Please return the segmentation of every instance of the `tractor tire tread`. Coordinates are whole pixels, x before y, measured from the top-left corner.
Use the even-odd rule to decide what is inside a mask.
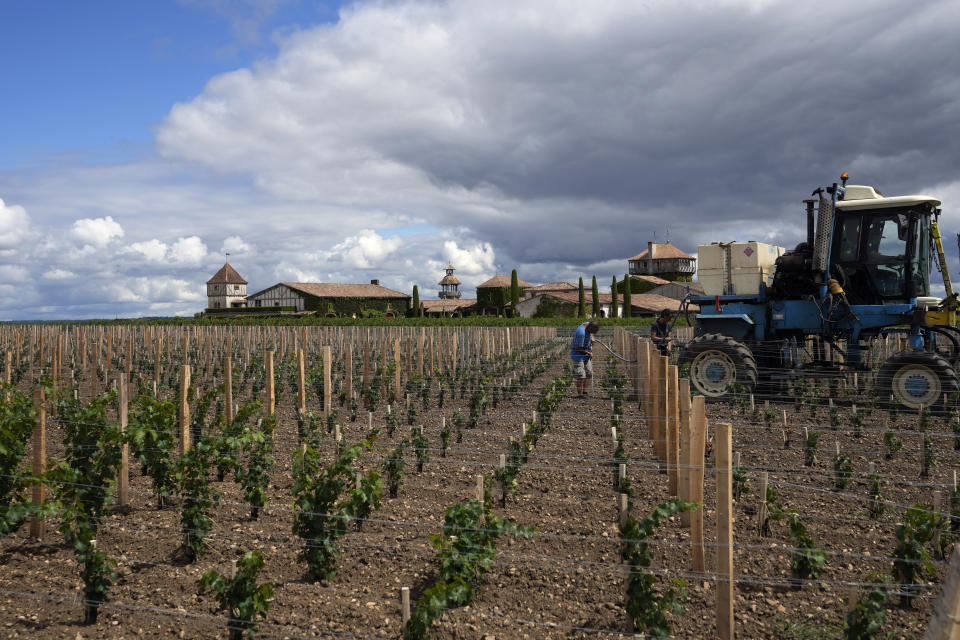
[[[895,374],[903,365],[916,364],[922,364],[927,366],[939,377],[941,388],[937,401],[930,409],[932,413],[941,414],[948,410],[943,401],[944,394],[949,398],[956,398],[960,390],[960,379],[953,365],[940,354],[914,350],[905,350],[894,354],[883,363],[877,373],[876,380],[877,396],[879,401],[886,407],[890,404],[889,398],[892,393],[892,382]],[[899,409],[907,408],[901,402]]]

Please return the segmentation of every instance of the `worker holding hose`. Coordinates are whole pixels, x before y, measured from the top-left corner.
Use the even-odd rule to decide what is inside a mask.
[[[579,397],[587,397],[588,381],[592,380],[593,375],[592,364],[592,349],[593,335],[599,331],[599,325],[593,321],[583,323],[574,331],[572,339],[570,357],[573,362],[573,371]]]

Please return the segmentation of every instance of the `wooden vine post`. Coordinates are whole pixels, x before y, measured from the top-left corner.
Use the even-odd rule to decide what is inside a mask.
[[[9,386],[11,384],[12,376],[12,352],[6,350],[5,361],[5,367],[4,380],[5,384]],[[9,392],[5,390],[4,395],[4,400],[8,402],[9,396]]]
[[[669,430],[668,407],[672,401],[670,393],[668,357],[659,355],[655,357],[658,362],[658,375],[660,379],[660,389],[657,414],[657,441],[659,445],[660,472],[668,475],[668,488],[669,486],[669,462],[668,453],[669,449],[668,434]],[[676,495],[672,490],[671,494]]]
[[[225,356],[225,368],[224,372],[225,386],[225,408],[226,424],[232,422],[234,416],[233,405],[232,372],[232,359],[230,355]]]
[[[943,591],[935,607],[923,640],[956,640],[960,635],[960,544],[954,544],[951,560],[944,582]]]
[[[411,609],[410,592],[409,587],[405,586],[401,588],[401,611],[402,623],[406,624],[409,620],[411,616]]]
[[[643,403],[643,409],[648,425],[648,436],[652,443],[655,456],[659,461],[660,457],[660,443],[658,433],[658,422],[659,400],[661,393],[661,377],[659,373],[659,358],[650,356],[648,361],[649,365],[647,371],[647,381],[649,388]],[[644,341],[644,349],[650,349]]]
[[[406,376],[408,380],[412,377],[413,373],[412,352],[412,341],[410,337],[405,339],[405,342]]]
[[[297,409],[300,414],[304,414],[306,411],[306,392],[305,369],[305,355],[303,349],[299,349],[297,352],[297,363],[298,397]]]
[[[665,441],[667,458],[668,480],[668,488],[670,495],[679,497],[679,479],[678,475],[679,459],[679,416],[678,393],[678,368],[674,365],[668,365],[666,369],[668,373],[668,399],[666,415]]]
[[[274,351],[270,350],[265,353],[265,384],[267,411],[269,415],[275,415],[276,406],[275,391],[274,362]]]
[[[362,384],[364,389],[368,388],[370,380],[370,342],[365,340],[363,350]]]
[[[690,500],[691,489],[690,484],[691,480],[690,443],[692,435],[690,407],[690,380],[686,378],[679,381],[678,388],[679,416],[679,462],[677,471],[679,498],[686,501]],[[681,515],[681,526],[690,527],[690,511],[683,511]]]
[[[325,345],[322,350],[323,364],[324,387],[323,410],[324,417],[328,416],[332,409],[332,384],[331,380],[332,364],[332,349],[330,345]]]
[[[649,416],[649,409],[645,404],[645,398],[641,397],[642,379],[648,372],[648,361],[645,355],[646,351],[644,345],[639,336],[632,335],[629,340],[630,353],[628,357],[635,361],[632,367],[627,367],[632,384],[633,394],[638,403]]]
[[[41,384],[34,390],[34,408],[36,412],[36,419],[33,437],[33,463],[32,472],[35,477],[46,472],[46,397],[45,390]],[[44,521],[35,515],[30,517],[30,537],[37,540],[42,540],[44,535]],[[45,496],[45,485],[41,483],[35,483],[32,489],[32,502],[39,504],[43,503]]]
[[[161,381],[161,368],[162,346],[162,338],[158,337],[156,342],[155,351],[154,374],[154,383],[155,389],[159,389]]]
[[[731,640],[734,636],[734,621],[733,608],[734,604],[732,490],[732,443],[730,423],[717,423],[716,428],[716,448],[717,524],[716,542],[717,546],[717,570],[716,617],[717,635],[720,640]]]
[[[394,379],[395,393],[399,401],[402,391],[401,380],[401,345],[400,340],[394,340],[394,357],[393,361],[394,365]]]
[[[353,353],[352,344],[347,346],[344,354],[345,358],[344,387],[346,395],[349,401],[353,399]]]
[[[694,511],[690,512],[690,533],[692,556],[692,570],[697,571],[705,571],[703,527],[703,496],[706,429],[705,398],[699,395],[693,398],[691,409],[691,439],[688,464],[690,468],[690,489],[689,500],[701,504],[699,508]]]
[[[452,335],[451,356],[451,376],[455,377],[457,370],[457,332],[453,331]]]
[[[182,455],[188,451],[191,445],[190,440],[190,420],[189,389],[191,381],[191,368],[189,364],[184,364],[181,371],[180,388],[178,396],[178,412],[180,427],[179,453]]]
[[[118,506],[125,506],[129,504],[129,444],[125,443],[121,446],[121,466],[118,473],[117,484],[118,493],[117,502]],[[122,434],[128,425],[129,381],[129,374],[125,372],[118,377],[118,398],[119,402],[118,415],[119,428]]]
[[[764,523],[767,517],[768,504],[766,499],[769,480],[769,473],[765,471],[760,474],[759,506],[757,512],[757,530],[758,536],[764,536],[763,527]]]

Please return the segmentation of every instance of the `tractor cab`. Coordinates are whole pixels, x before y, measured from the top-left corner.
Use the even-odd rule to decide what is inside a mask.
[[[835,226],[831,251],[830,274],[842,287],[851,305],[876,305],[906,303],[913,299],[927,299],[930,294],[930,218],[939,214],[940,201],[929,196],[902,196],[885,198],[872,187],[852,185],[846,187],[843,199],[836,202]]]

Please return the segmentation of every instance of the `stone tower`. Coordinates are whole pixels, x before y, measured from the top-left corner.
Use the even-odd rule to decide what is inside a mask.
[[[225,262],[223,266],[207,283],[208,308],[215,309],[246,307],[247,283],[229,263]]]
[[[446,274],[439,283],[441,288],[439,295],[439,299],[460,299],[462,294],[459,289],[460,282],[453,274],[455,269],[449,262],[446,269]]]

